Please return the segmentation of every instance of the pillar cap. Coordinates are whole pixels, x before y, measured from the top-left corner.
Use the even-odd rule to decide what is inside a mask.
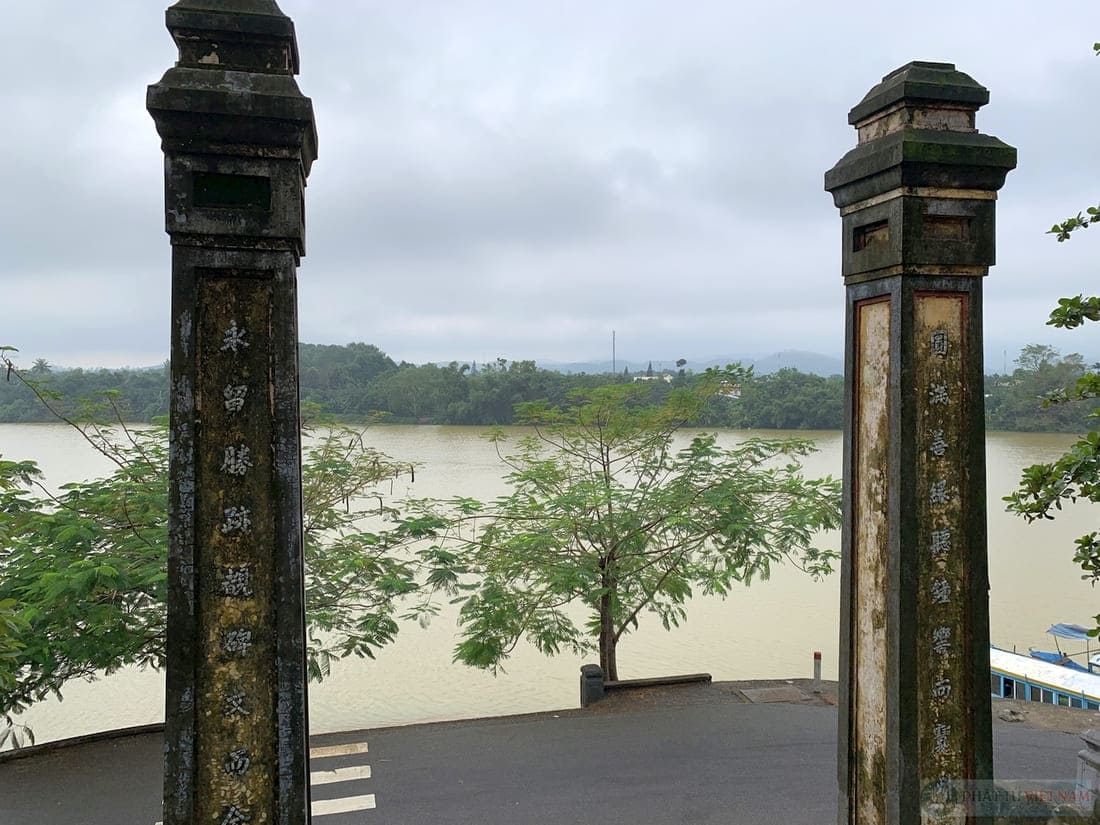
[[[956,69],[955,64],[923,61],[913,61],[885,75],[849,113],[848,122],[855,125],[882,111],[902,103],[939,103],[975,110],[989,102],[989,91],[968,75]]]
[[[824,177],[825,189],[833,194],[835,205],[841,208],[901,187],[930,187],[955,189],[997,191],[1002,187],[1008,172],[1016,167],[1016,149],[995,137],[984,134],[925,129],[907,129],[858,146],[849,151]]]
[[[225,31],[249,32],[261,34],[280,34],[287,36],[294,36],[294,22],[282,12],[275,0],[179,0],[166,10],[166,19],[169,29],[196,23]]]
[[[317,140],[311,101],[300,92],[293,76],[298,73],[298,55],[294,25],[273,0],[179,0],[166,10],[166,25],[179,49],[179,62],[147,90],[147,107],[156,123],[165,151],[211,152],[213,147],[236,147],[233,152],[249,155],[262,154],[269,147],[298,153],[306,176],[317,153]]]
[[[981,134],[976,127],[975,111],[989,101],[989,91],[951,63],[913,61],[887,74],[849,113],[848,121],[857,127],[858,144],[825,174],[825,189],[833,194],[835,206],[842,208],[904,187],[924,189],[981,190],[994,193],[1003,186],[1007,172],[1016,167],[1016,150],[993,136]]]
[[[184,42],[195,36],[218,39],[271,41],[281,44],[287,51],[287,66],[280,71],[296,74],[300,71],[294,22],[282,12],[275,0],[179,0],[166,10],[166,25],[180,49],[181,64],[188,64]],[[259,66],[239,66],[253,71],[262,70]]]

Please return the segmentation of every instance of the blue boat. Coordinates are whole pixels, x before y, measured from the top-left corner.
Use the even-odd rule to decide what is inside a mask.
[[[1100,670],[1100,654],[1092,655],[1087,628],[1076,624],[1058,623],[1047,630],[1055,638],[1055,652],[1030,649],[1027,656],[990,646],[991,692],[993,696],[1039,702],[1070,707],[1100,710],[1100,675],[1093,670]],[[1076,653],[1069,653],[1062,650],[1059,639],[1068,639],[1085,643],[1085,651]],[[1073,660],[1074,655],[1085,657],[1085,665]]]

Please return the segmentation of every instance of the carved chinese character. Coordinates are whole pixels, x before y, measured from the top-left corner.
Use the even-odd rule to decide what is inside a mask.
[[[246,810],[231,804],[223,809],[221,817],[219,821],[219,825],[245,825],[251,821],[252,817]]]
[[[227,446],[224,451],[223,462],[220,469],[230,475],[243,476],[253,465],[250,455],[250,449],[244,444],[235,446]]]
[[[224,508],[224,520],[220,528],[222,533],[227,535],[233,533],[247,533],[251,531],[252,524],[250,519],[251,513],[249,508],[242,506]]]
[[[948,345],[948,336],[946,330],[942,329],[937,329],[931,333],[930,340],[931,353],[941,356],[946,356]]]
[[[930,430],[931,442],[929,449],[931,453],[934,457],[941,458],[945,455],[947,446],[944,436],[944,432],[942,428],[938,428]]]
[[[231,598],[251,598],[254,594],[251,578],[251,565],[240,565],[221,566],[221,574],[220,589],[223,596]]]
[[[235,688],[229,692],[223,697],[222,714],[224,718],[242,717],[249,716],[251,711],[247,703],[247,695],[241,688]]]
[[[248,389],[246,385],[228,385],[223,389],[224,405],[225,409],[229,412],[234,413],[240,412],[243,408]]]
[[[251,760],[249,750],[242,747],[229,752],[226,756],[223,762],[223,770],[228,775],[238,777],[242,777],[249,771],[251,764]]]
[[[950,726],[945,723],[938,723],[933,728],[933,737],[934,741],[933,748],[933,752],[937,754],[941,754],[946,752],[948,748],[948,738],[950,734]]]
[[[223,651],[227,654],[240,657],[245,655],[250,651],[252,644],[252,630],[244,628],[236,628],[221,633],[221,646]]]
[[[231,320],[229,328],[225,331],[222,344],[220,348],[221,351],[228,351],[237,354],[240,349],[250,347],[249,342],[244,339],[247,331],[244,327],[238,327],[235,319]]]
[[[936,559],[946,556],[951,550],[951,543],[952,537],[951,530],[947,528],[930,531],[930,552],[933,558]]]
[[[934,604],[949,604],[951,593],[952,588],[950,582],[943,578],[938,578],[931,581],[930,590],[931,602]]]
[[[931,649],[934,654],[944,656],[950,652],[951,648],[951,637],[952,635],[950,626],[941,626],[934,629],[932,633]]]
[[[951,497],[947,489],[947,482],[943,480],[934,481],[931,486],[929,494],[929,503],[933,505],[941,504],[945,504],[949,502]]]
[[[952,690],[951,681],[947,678],[939,678],[933,685],[931,689],[931,695],[935,698],[948,698],[951,694]]]
[[[949,403],[949,398],[947,385],[943,383],[931,384],[928,392],[929,402],[932,405],[945,405]]]

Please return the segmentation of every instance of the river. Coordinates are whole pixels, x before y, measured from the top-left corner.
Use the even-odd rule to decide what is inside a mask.
[[[444,613],[424,629],[414,622],[404,626],[396,642],[372,660],[349,659],[334,664],[330,678],[310,685],[310,727],[317,732],[527,712],[577,705],[579,660],[570,654],[548,659],[522,644],[497,677],[450,662],[455,641],[453,615]],[[668,633],[651,617],[643,618],[639,630],[621,642],[618,656],[621,678],[705,671],[719,680],[811,676],[813,651],[823,652],[823,676],[836,679],[838,650],[839,577],[835,574],[817,583],[790,567],[776,567],[770,579],[734,590],[726,600],[698,596],[689,603],[687,623]],[[1072,562],[1073,539],[1095,526],[1096,512],[1085,505],[1067,508],[1056,520],[1029,525],[1005,512],[1000,498],[1012,490],[1023,466],[1055,458],[1072,440],[1071,435],[991,433],[987,439],[991,632],[993,643],[1006,648],[1050,645],[1044,630],[1055,621],[1087,623],[1100,611],[1095,592]],[[492,445],[480,437],[484,428],[429,426],[382,426],[370,429],[367,442],[395,458],[420,464],[413,484],[406,477],[395,483],[394,495],[423,497],[463,495],[486,498],[504,491],[501,468]],[[64,701],[48,700],[32,708],[22,718],[42,741],[163,720],[163,673],[127,669],[95,681],[71,683],[64,691]],[[65,425],[0,425],[0,455],[9,460],[36,459],[51,486],[107,473],[110,465]],[[766,431],[759,436],[796,435],[814,438],[820,450],[804,462],[808,474],[839,474],[841,466],[840,432],[784,433]],[[824,537],[829,547],[839,547],[839,534]],[[731,441],[748,435],[735,431],[721,436]]]

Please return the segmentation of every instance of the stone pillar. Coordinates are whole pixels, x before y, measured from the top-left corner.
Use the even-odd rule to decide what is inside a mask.
[[[858,132],[858,144],[824,178],[842,217],[842,266],[846,287],[846,397],[838,771],[840,824],[865,825],[977,821],[953,808],[921,804],[964,781],[992,779],[984,452],[984,409],[981,286],[994,257],[995,194],[1016,162],[1015,149],[975,129],[975,111],[988,101],[988,91],[950,64],[913,62],[885,76],[848,115]]]
[[[1085,747],[1078,754],[1076,787],[1080,791],[1086,792],[1095,797],[1100,793],[1100,731],[1092,730],[1086,730],[1080,737],[1085,743]]]
[[[169,572],[164,825],[300,825],[310,821],[297,353],[296,268],[304,251],[303,190],[317,147],[311,103],[296,86],[298,58],[293,24],[272,0],[180,0],[166,11],[167,26],[179,50],[179,62],[148,90],[147,102],[165,151],[166,228],[172,243],[172,271]]]

